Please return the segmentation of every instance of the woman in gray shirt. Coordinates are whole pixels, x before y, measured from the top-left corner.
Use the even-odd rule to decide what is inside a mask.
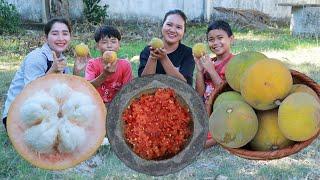
[[[62,18],[53,18],[45,25],[44,30],[46,38],[46,43],[41,47],[34,50],[28,54],[22,62],[21,66],[17,71],[10,85],[7,95],[2,116],[4,126],[6,127],[6,121],[9,109],[11,104],[15,98],[22,90],[27,84],[36,79],[47,74],[54,73],[68,73],[70,72],[66,65],[65,57],[61,54],[68,48],[71,38],[71,25],[66,19]],[[83,58],[77,57],[74,64],[73,75],[79,75],[82,70],[85,66],[85,62]]]

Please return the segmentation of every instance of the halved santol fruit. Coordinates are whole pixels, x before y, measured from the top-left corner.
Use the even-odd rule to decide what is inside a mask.
[[[258,132],[250,143],[250,147],[254,150],[263,151],[271,151],[281,149],[293,144],[294,144],[294,141],[292,141],[286,138],[281,131],[278,124],[278,109],[272,109],[274,110],[261,111],[257,112],[257,115],[259,123],[258,127]]]
[[[256,109],[261,110],[267,110],[272,109],[279,106],[281,102],[289,93],[292,87],[293,81],[291,74],[289,70],[281,61],[274,59],[268,59],[270,60],[261,61],[257,62],[248,68],[241,79],[240,85],[241,93],[245,100],[249,104]]]
[[[320,99],[317,94],[313,89],[308,86],[304,84],[294,84],[292,87],[292,88],[289,94],[292,94],[296,92],[303,92],[307,93],[311,95],[320,103]]]
[[[208,131],[208,117],[202,100],[193,88],[182,81],[170,76],[159,74],[136,78],[120,90],[108,107],[107,126],[107,135],[113,150],[118,157],[129,167],[137,171],[151,175],[157,176],[175,172],[180,170],[192,163],[204,148],[205,143]],[[177,108],[177,102],[182,106]]]
[[[228,92],[224,92],[218,96],[216,100],[214,101],[213,110],[213,112],[215,108],[219,106],[219,104],[224,103],[222,102],[235,101],[241,101],[245,102],[244,98],[243,98],[239,92],[233,91],[226,91]]]
[[[103,141],[106,133],[105,125],[106,115],[105,105],[93,86],[83,78],[71,75],[57,74],[50,74],[33,81],[25,87],[13,102],[9,110],[7,128],[9,137],[14,147],[22,157],[32,164],[40,168],[55,170],[60,170],[72,167],[85,160],[95,153]]]
[[[287,138],[296,141],[304,141],[310,139],[318,133],[320,129],[320,105],[314,97],[306,93],[298,92],[290,95],[284,99],[279,108],[278,117],[278,121],[280,129]]]
[[[247,103],[240,101],[230,101],[222,103],[214,110],[209,119],[209,129],[212,136],[216,141],[226,147],[231,148],[239,148],[245,145],[251,141],[254,137],[258,129],[258,120],[256,115],[252,107],[250,107]]]
[[[247,51],[249,52],[243,52],[236,55],[230,60],[226,66],[226,69],[225,74],[226,80],[230,86],[230,87],[236,91],[240,92],[240,82],[243,75],[248,68],[255,63],[262,60],[267,60],[267,57],[263,54],[259,52],[251,51]]]

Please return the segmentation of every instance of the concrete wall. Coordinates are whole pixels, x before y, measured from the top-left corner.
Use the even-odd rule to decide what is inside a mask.
[[[285,7],[277,6],[277,3],[281,2],[281,0],[269,0],[265,1],[257,0],[221,0],[217,1],[213,0],[213,7],[235,8],[242,9],[251,9],[255,10],[260,11],[274,18],[285,18],[290,17],[290,14],[291,10],[289,7]]]
[[[157,20],[162,19],[164,15],[168,10],[175,9],[180,9],[184,11],[187,15],[189,19],[198,19],[203,17],[203,12],[204,0],[165,0],[166,2],[165,4],[163,0],[158,1],[142,0],[101,0],[100,5],[107,4],[109,5],[107,12],[111,18],[118,18],[128,20],[126,19]],[[41,22],[41,17],[42,0],[5,0],[8,2],[15,5],[21,14],[23,19],[31,20],[32,21]],[[69,7],[71,18],[74,19],[81,17],[83,10],[83,4],[82,0],[69,0]]]
[[[21,15],[23,19],[28,20],[39,22],[41,21],[41,17],[42,17],[41,13],[42,13],[41,9],[42,5],[41,4],[41,0],[27,0],[29,1],[23,0],[4,0],[11,4],[15,5],[18,11]]]
[[[69,0],[69,10],[71,18],[76,19],[80,18],[81,16],[82,18],[83,12],[83,1],[81,0]]]
[[[308,35],[313,35],[319,37],[320,37],[320,11],[320,7],[304,7],[302,8],[296,7],[292,9],[292,17],[290,25],[290,28],[293,35],[303,35],[301,36]]]
[[[213,7],[237,8],[242,9],[252,9],[264,12],[274,18],[287,18],[291,17],[291,7],[277,6],[278,3],[285,2],[303,2],[316,3],[320,4],[320,0],[270,0],[266,1],[256,0],[101,0],[101,4],[109,4],[108,13],[110,18],[118,18],[128,20],[128,19],[141,20],[145,19],[152,20],[161,20],[167,11],[173,9],[180,9],[185,12],[189,20],[201,19],[205,16],[209,15]],[[41,4],[42,0],[6,0],[6,1],[15,5],[24,19],[41,22]],[[70,12],[71,18],[75,19],[81,17],[83,9],[83,4],[82,0],[69,0]]]
[[[136,19],[143,20],[148,19],[157,20],[161,20],[164,16],[167,11],[174,9],[180,9],[184,11],[189,19],[198,19],[203,17],[203,12],[204,0],[153,0],[101,0],[101,4],[109,4],[108,12],[110,18],[131,19]]]
[[[42,0],[4,0],[11,4],[15,5],[18,11],[21,15],[23,20],[28,20],[36,22],[41,22],[42,20]],[[81,17],[82,16],[83,8],[83,4],[82,0],[69,0],[69,11],[71,18],[76,19]]]

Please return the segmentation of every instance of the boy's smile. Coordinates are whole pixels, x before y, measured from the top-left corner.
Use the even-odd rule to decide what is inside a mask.
[[[217,57],[222,57],[222,58],[230,54],[230,46],[234,39],[233,35],[229,37],[227,33],[223,30],[219,29],[215,29],[208,32],[208,44],[211,51],[217,55]]]

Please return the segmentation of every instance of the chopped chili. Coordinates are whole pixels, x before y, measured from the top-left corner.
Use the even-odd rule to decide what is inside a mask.
[[[188,108],[182,106],[178,100],[173,89],[167,88],[159,88],[152,94],[144,94],[132,101],[132,102],[123,113],[124,127],[124,135],[127,143],[138,156],[148,160],[158,160],[167,159],[172,157],[182,150],[182,149],[186,144],[192,132],[192,123],[190,114]]]

